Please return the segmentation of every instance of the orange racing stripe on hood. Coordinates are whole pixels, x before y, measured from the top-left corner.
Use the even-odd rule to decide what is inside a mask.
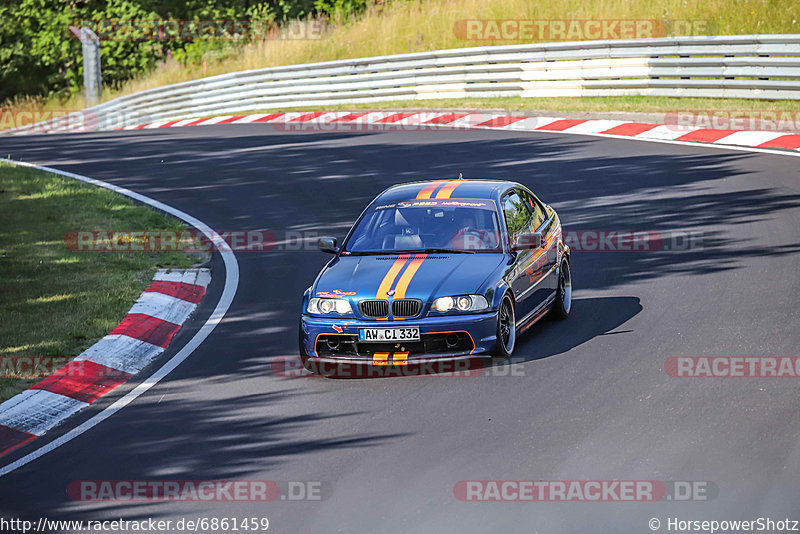
[[[397,258],[383,279],[378,288],[376,297],[377,299],[386,300],[388,297],[388,292],[400,271],[410,257],[409,255],[402,255]]]
[[[412,260],[401,277],[395,289],[394,299],[400,299],[404,298],[409,285],[417,271],[426,258],[427,254],[419,254]]]

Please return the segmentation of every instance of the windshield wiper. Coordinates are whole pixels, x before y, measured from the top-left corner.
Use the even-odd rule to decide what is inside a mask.
[[[378,250],[360,251],[345,251],[347,255],[357,256],[374,255],[387,255],[410,254],[442,253],[469,254],[473,254],[477,251],[469,250],[461,250],[445,248],[425,248],[421,249],[393,250],[376,251]]]
[[[342,251],[346,255],[358,256],[375,255],[389,255],[394,254],[394,251],[380,251],[372,250],[370,251]]]
[[[469,254],[473,254],[477,251],[471,250],[461,250],[445,248],[426,248],[422,249],[396,250],[391,253],[398,254],[407,254],[430,253],[446,253]]]

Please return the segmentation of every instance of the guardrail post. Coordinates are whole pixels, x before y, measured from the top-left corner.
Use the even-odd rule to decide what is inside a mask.
[[[86,106],[89,107],[99,102],[102,96],[102,83],[100,53],[99,38],[93,31],[88,28],[83,28],[79,29],[70,25],[70,29],[82,43],[83,57],[84,90]]]

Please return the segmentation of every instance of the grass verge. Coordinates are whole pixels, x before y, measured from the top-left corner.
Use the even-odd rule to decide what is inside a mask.
[[[160,267],[185,268],[206,260],[206,256],[181,252],[81,252],[68,250],[63,238],[71,230],[111,230],[152,229],[179,230],[185,228],[180,221],[107,190],[41,171],[0,163],[0,298],[0,361],[5,360],[3,371],[15,369],[12,357],[74,357],[114,328],[124,316]],[[0,377],[0,401],[5,400],[40,380],[5,372]]]

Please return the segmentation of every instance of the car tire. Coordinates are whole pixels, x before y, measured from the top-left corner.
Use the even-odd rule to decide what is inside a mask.
[[[558,287],[555,299],[551,307],[549,316],[554,319],[562,320],[567,318],[571,309],[572,286],[571,277],[571,272],[568,259],[564,257],[561,262],[558,273]]]
[[[497,331],[497,338],[493,355],[498,358],[509,359],[513,352],[516,339],[516,328],[515,323],[514,302],[507,293],[503,298],[498,310]]]

